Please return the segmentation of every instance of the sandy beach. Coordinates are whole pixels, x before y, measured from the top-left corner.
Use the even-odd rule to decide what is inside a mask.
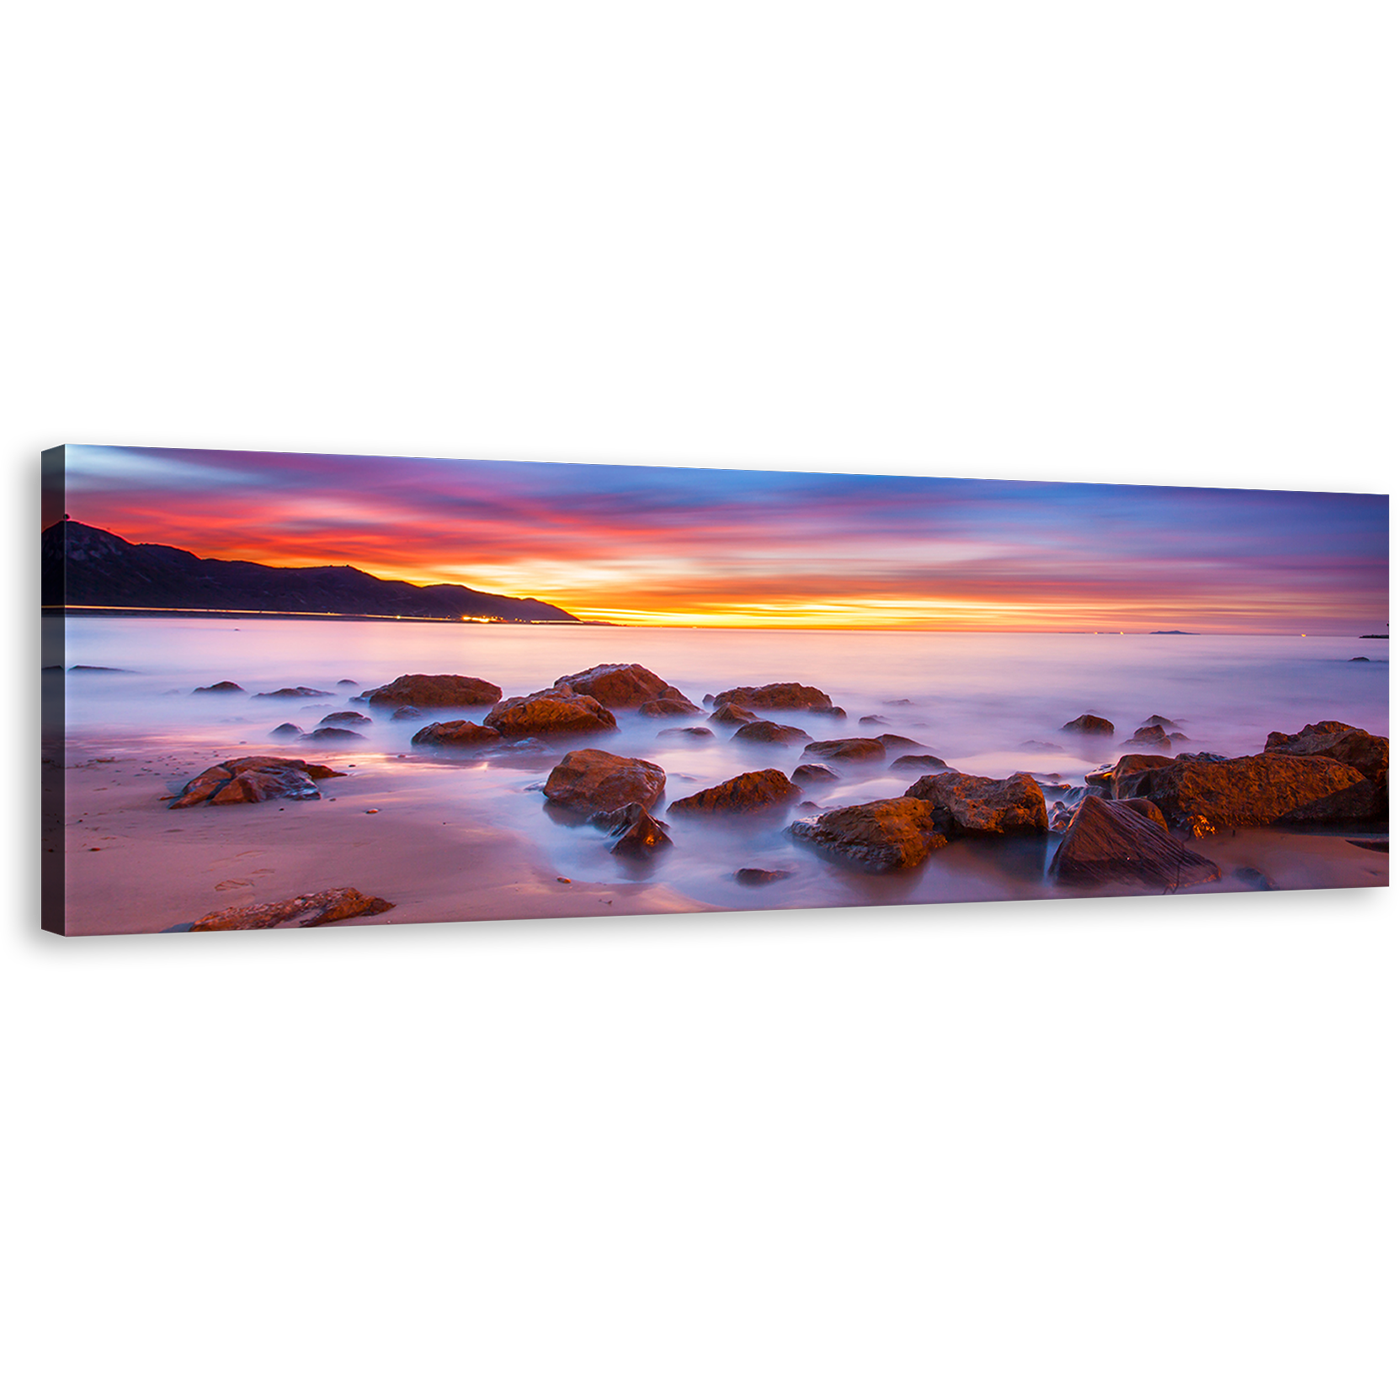
[[[485,806],[473,813],[469,771],[453,765],[327,756],[346,776],[320,781],[321,801],[202,806],[171,812],[162,800],[198,771],[236,750],[174,747],[153,737],[143,742],[69,744],[65,770],[68,933],[75,935],[175,931],[216,910],[346,885],[394,903],[391,912],[344,922],[387,925],[792,907],[783,887],[754,891],[735,885],[724,903],[698,900],[666,884],[664,868],[652,879],[564,876],[541,844],[492,823]],[[1387,885],[1389,855],[1352,844],[1347,835],[1251,829],[1206,838],[1191,845],[1222,868],[1221,881],[1181,890],[1179,895],[1245,892],[1261,887],[1246,871],[1261,872],[1277,890]],[[1088,890],[1060,887],[1043,877],[1044,846],[965,841],[951,844],[931,858],[941,898],[966,902],[1153,895],[1151,890],[1111,884]],[[928,900],[924,873],[852,874],[822,903],[847,906]],[[540,805],[539,822],[548,824],[543,795],[526,792],[522,799]]]

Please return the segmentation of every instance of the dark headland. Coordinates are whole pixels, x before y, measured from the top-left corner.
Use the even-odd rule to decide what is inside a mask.
[[[445,620],[484,619],[516,622],[582,624],[580,619],[556,606],[531,598],[520,599],[448,584],[421,586],[398,580],[382,579],[351,566],[279,567],[243,561],[203,559],[186,550],[160,544],[133,544],[115,534],[67,518],[50,526],[42,535],[43,607],[303,614]]]

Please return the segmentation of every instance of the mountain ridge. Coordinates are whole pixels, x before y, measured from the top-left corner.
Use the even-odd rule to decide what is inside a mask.
[[[434,619],[497,618],[505,621],[583,623],[571,613],[541,600],[493,594],[453,584],[415,585],[402,580],[384,579],[349,565],[282,567],[245,561],[204,558],[171,544],[134,544],[109,531],[66,518],[48,527],[42,534],[42,602],[45,607],[124,607],[136,609],[344,614]]]

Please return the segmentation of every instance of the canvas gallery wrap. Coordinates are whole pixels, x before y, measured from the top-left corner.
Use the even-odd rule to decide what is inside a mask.
[[[1244,893],[1388,883],[1388,498],[1376,495],[71,445],[44,454],[44,926],[71,935],[431,923],[711,911]]]

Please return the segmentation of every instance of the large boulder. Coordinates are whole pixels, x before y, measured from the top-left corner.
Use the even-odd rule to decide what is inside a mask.
[[[271,928],[284,924],[300,927],[314,927],[341,920],[386,912],[394,908],[394,904],[379,898],[366,896],[353,887],[338,887],[281,901],[232,907],[207,915],[191,924],[191,931],[246,930]]]
[[[545,796],[552,802],[569,809],[593,812],[612,812],[634,802],[648,809],[659,799],[665,788],[666,776],[663,768],[645,760],[618,755],[595,749],[581,749],[568,752],[549,774],[544,787]]]
[[[758,720],[743,724],[731,737],[736,741],[754,743],[792,744],[811,738],[809,734],[797,727],[778,724],[772,721]]]
[[[947,844],[947,838],[937,828],[930,803],[908,796],[870,802],[825,812],[815,819],[795,822],[787,830],[792,837],[875,871],[910,868],[922,862],[933,851]]]
[[[742,774],[715,786],[672,802],[666,814],[693,815],[740,814],[760,812],[776,808],[785,808],[800,797],[802,791],[778,769],[767,769]]]
[[[852,762],[882,760],[886,757],[886,746],[877,738],[851,738],[850,739],[817,741],[807,744],[803,750],[804,754],[823,759]]]
[[[1090,735],[1098,735],[1111,736],[1114,732],[1114,726],[1109,720],[1087,713],[1068,722],[1061,727],[1062,732]]]
[[[611,710],[639,708],[648,702],[667,700],[681,703],[688,708],[678,710],[652,711],[648,713],[699,713],[699,708],[691,704],[682,692],[645,667],[635,663],[605,663],[581,672],[559,677],[555,686],[569,686],[575,693],[589,695]]]
[[[160,799],[171,802],[170,811],[206,804],[223,805],[281,800],[318,800],[321,794],[312,780],[342,775],[332,768],[298,759],[269,755],[250,755],[209,767],[187,782],[175,797]]]
[[[1197,818],[1214,827],[1261,827],[1283,821],[1350,820],[1349,816],[1316,815],[1327,810],[1324,799],[1332,799],[1345,806],[1336,796],[1367,781],[1357,769],[1329,758],[1269,753],[1219,761],[1182,759],[1135,774],[1130,783],[1118,782],[1118,796],[1144,797],[1158,805],[1173,829],[1192,829]],[[1370,802],[1375,794],[1374,785],[1348,800]]]
[[[794,782],[804,787],[815,783],[835,782],[839,780],[836,773],[824,765],[807,763],[797,765],[792,774],[792,778]]]
[[[388,684],[366,692],[363,699],[371,705],[387,707],[413,706],[422,709],[467,708],[490,705],[501,699],[502,691],[500,687],[479,678],[456,675],[433,675],[412,673],[399,676]]]
[[[1143,800],[1111,801],[1090,794],[1083,800],[1050,864],[1050,879],[1070,886],[1109,883],[1133,884],[1162,892],[1220,879],[1220,868],[1169,833],[1158,812]]]
[[[501,740],[501,731],[491,727],[477,724],[467,720],[457,720],[430,724],[414,733],[411,741],[414,745],[427,746],[477,747]]]
[[[816,688],[793,682],[785,682],[753,687],[739,687],[718,693],[713,700],[718,706],[728,702],[759,709],[795,709],[826,712],[834,709],[830,696]]]
[[[1366,777],[1375,780],[1388,773],[1388,738],[1370,735],[1366,730],[1337,721],[1327,721],[1305,726],[1299,733],[1290,735],[1275,731],[1267,736],[1265,752],[1295,755],[1327,757],[1355,768]]]
[[[610,711],[593,697],[576,693],[566,684],[520,697],[510,697],[499,702],[486,714],[484,723],[510,738],[541,734],[596,732],[617,729],[616,720]]]
[[[950,836],[1031,834],[1048,831],[1049,820],[1043,791],[1030,774],[1022,772],[1000,780],[950,771],[945,773],[931,773],[917,780],[906,792],[907,797],[929,802],[936,828]]]
[[[709,717],[712,723],[740,725],[757,721],[758,717],[756,713],[740,705],[727,702],[718,706]]]

